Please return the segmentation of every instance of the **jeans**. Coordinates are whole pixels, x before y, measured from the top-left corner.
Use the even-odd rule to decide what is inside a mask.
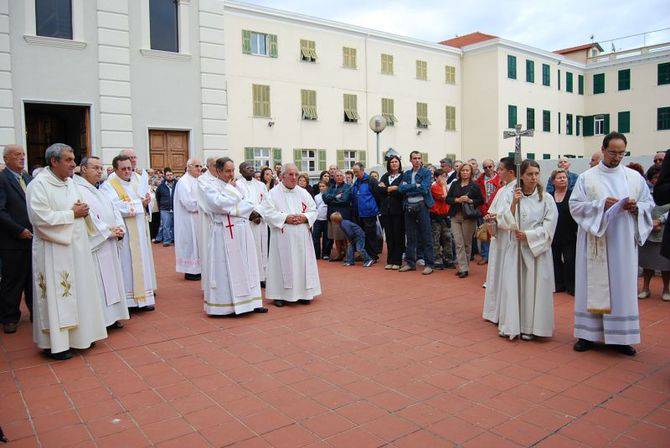
[[[488,261],[489,248],[490,244],[489,242],[482,242],[480,243],[481,251],[481,255],[484,260]]]
[[[354,253],[355,251],[359,252],[363,258],[363,262],[365,263],[372,259],[368,253],[365,248],[366,243],[365,238],[355,236],[353,240],[349,240],[346,257],[346,263],[355,264]]]
[[[174,243],[173,218],[173,212],[169,210],[160,210],[160,225],[158,233],[156,237],[156,241],[170,244]]]
[[[319,259],[325,256],[329,256],[332,245],[332,241],[328,238],[327,231],[328,220],[316,220],[313,227],[312,232],[313,243],[315,251],[316,258]]]
[[[405,210],[405,222],[407,241],[407,245],[405,258],[407,263],[411,268],[416,266],[417,247],[423,248],[423,257],[426,267],[434,267],[434,259],[432,233],[429,211],[427,207],[422,202],[418,212],[412,213]]]
[[[365,217],[367,218],[357,217],[355,222],[364,230],[366,239],[365,244],[365,248],[369,255],[375,259],[377,259],[381,250],[377,233],[377,217]]]

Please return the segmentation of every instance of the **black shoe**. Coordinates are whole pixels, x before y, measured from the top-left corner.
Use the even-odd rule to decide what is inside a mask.
[[[445,262],[444,265],[446,269],[455,269],[456,267],[454,262]]]
[[[463,272],[458,272],[457,275],[459,278],[464,278],[468,276],[468,271],[461,271]]]
[[[124,327],[124,324],[120,321],[116,321],[111,325],[107,328],[118,329],[120,329]]]
[[[3,330],[5,334],[11,334],[16,333],[17,329],[17,323],[7,323],[3,324]]]
[[[594,343],[591,341],[586,340],[581,338],[574,344],[573,349],[578,352],[582,352],[590,350],[594,347]]]
[[[3,443],[8,443],[8,439],[5,436],[3,432],[1,426],[0,428],[0,442]]]
[[[435,263],[434,267],[432,267],[436,270],[444,270],[445,268],[444,264],[442,263]]]
[[[311,300],[304,299],[301,299],[297,301],[302,304],[307,305],[311,304]]]
[[[155,240],[152,240],[153,245],[154,244],[159,244],[163,242],[158,240],[157,240],[153,239]]]
[[[187,274],[189,273],[185,274],[185,280],[193,281],[197,281],[201,280],[201,274]]]
[[[634,356],[636,353],[636,349],[633,347],[629,345],[615,345],[614,347],[616,351],[627,356]]]
[[[73,355],[72,354],[69,350],[67,350],[63,352],[56,353],[52,353],[50,349],[44,349],[43,352],[46,356],[52,359],[57,360],[66,360],[71,359]]]
[[[139,308],[143,311],[153,311],[155,310],[155,306],[154,305],[150,305],[150,306]]]
[[[266,287],[266,283],[265,281],[261,281],[260,283],[260,287],[263,289],[267,288]]]
[[[283,307],[285,304],[286,303],[282,300],[274,300],[273,302],[274,306],[279,307]]]
[[[264,307],[258,307],[253,310],[254,313],[267,313],[268,311],[268,309]]]

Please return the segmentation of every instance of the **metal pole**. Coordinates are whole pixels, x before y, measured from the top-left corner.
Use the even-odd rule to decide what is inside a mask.
[[[521,244],[519,240],[517,240],[517,276],[518,298],[519,319],[520,333],[522,328],[522,315],[523,317],[522,308],[522,277],[521,272],[522,266],[522,262],[521,258],[522,254],[521,249]],[[515,143],[515,154],[516,176],[516,188],[521,188],[521,147],[521,137],[517,136]],[[516,214],[517,227],[520,232],[521,230],[520,209],[521,199],[517,204],[515,216]]]
[[[380,133],[376,133],[376,150],[377,164],[380,165],[381,165],[380,158]]]

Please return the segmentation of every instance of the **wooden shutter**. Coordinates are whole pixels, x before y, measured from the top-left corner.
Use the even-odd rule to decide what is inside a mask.
[[[344,169],[344,150],[336,150],[336,163],[339,169]]]
[[[592,116],[584,116],[583,119],[583,136],[593,136],[594,134],[594,117]]]
[[[302,170],[301,166],[302,154],[302,149],[294,149],[293,152],[294,163],[297,167],[299,172],[303,171]]]
[[[566,72],[566,91],[572,93],[573,91],[573,74],[570,72]]]
[[[526,60],[526,80],[527,82],[534,83],[534,61],[532,60]]]
[[[664,63],[658,64],[657,71],[657,85],[661,85],[670,84],[670,62],[668,63]]]
[[[447,65],[446,67],[445,65],[445,82],[448,84],[455,84],[455,68],[456,67]]]
[[[251,31],[247,30],[242,30],[242,43],[243,47],[242,50],[244,54],[251,54]]]
[[[527,129],[535,129],[535,112],[534,108],[527,108],[526,121],[527,121],[526,126]]]
[[[516,57],[511,55],[507,55],[508,71],[508,78],[511,79],[516,79]]]
[[[546,110],[543,110],[543,132],[550,132],[551,130],[551,118],[550,120],[551,115],[550,111]]]
[[[268,34],[267,37],[268,44],[269,50],[269,56],[273,58],[277,58],[278,56],[278,46],[277,35],[272,34]]]
[[[561,90],[561,69],[557,70],[557,89],[560,90]]]
[[[584,76],[582,75],[578,75],[578,93],[579,95],[583,95],[584,93]]]
[[[429,163],[428,158],[428,153],[426,152],[422,152],[421,155],[423,164],[426,165]]]
[[[544,86],[550,86],[550,66],[547,64],[542,64],[542,81]]]
[[[599,74],[594,74],[593,77],[593,93],[596,94],[604,93],[605,91],[605,76],[604,72]]]
[[[273,165],[278,163],[282,163],[282,152],[281,148],[272,148],[272,157]]]
[[[618,132],[623,133],[629,133],[630,131],[630,114],[629,110],[624,112],[619,112],[618,115]]]
[[[365,165],[367,164],[366,159],[366,151],[357,151],[357,160]]]
[[[508,128],[513,128],[516,126],[517,122],[517,107],[509,104],[508,109]]]
[[[546,153],[543,154],[543,159],[546,160],[547,160],[551,159],[551,155]]]
[[[327,162],[327,157],[326,150],[324,149],[319,149],[317,153],[318,155],[318,167],[319,171],[324,171],[326,170]]]
[[[253,162],[254,158],[254,148],[247,147],[244,149],[245,153],[245,161],[248,162]]]
[[[609,133],[610,131],[610,115],[608,114],[604,114],[603,132],[605,135]]]
[[[623,90],[629,90],[630,88],[630,69],[625,69],[623,70],[619,70],[618,73],[618,90],[622,91]]]
[[[453,106],[446,106],[445,112],[446,124],[446,130],[448,130],[452,131],[456,129],[455,122],[456,124],[456,108]]]
[[[416,63],[416,78],[422,80],[427,80],[427,62],[425,61],[417,60]]]

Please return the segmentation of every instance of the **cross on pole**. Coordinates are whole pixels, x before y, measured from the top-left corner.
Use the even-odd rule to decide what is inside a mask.
[[[521,147],[521,137],[534,137],[534,129],[528,129],[524,131],[521,131],[521,124],[517,124],[513,131],[503,131],[503,139],[515,138],[515,164],[517,173],[517,186],[519,186],[520,178],[520,167],[522,162]]]

